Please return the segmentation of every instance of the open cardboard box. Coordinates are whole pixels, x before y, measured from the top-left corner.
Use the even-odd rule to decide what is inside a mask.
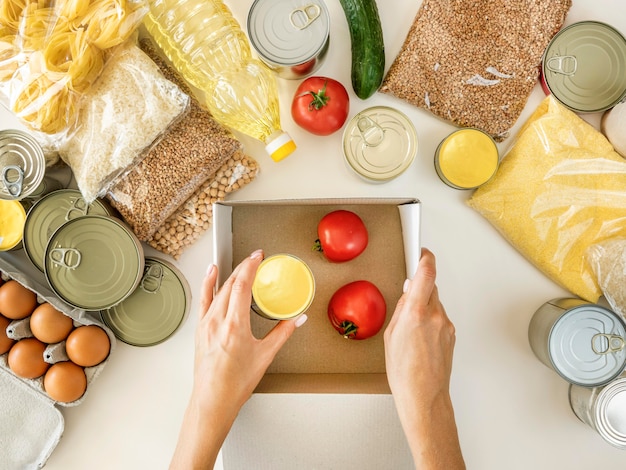
[[[316,281],[315,299],[307,312],[308,322],[295,332],[278,354],[250,400],[242,410],[222,450],[224,469],[255,468],[289,469],[298,468],[411,468],[411,458],[392,401],[385,371],[383,333],[365,340],[346,340],[333,329],[327,317],[328,301],[337,288],[353,280],[366,279],[378,286],[386,299],[388,324],[401,293],[404,280],[414,275],[420,255],[420,202],[413,198],[358,198],[219,202],[213,206],[214,259],[219,269],[218,285],[223,284],[236,265],[256,249],[262,248],[267,256],[277,253],[290,253],[303,259],[312,270]],[[330,263],[320,253],[313,250],[319,220],[327,213],[337,209],[352,210],[363,219],[369,234],[368,247],[358,258],[345,263]],[[352,454],[347,450],[332,452],[332,446],[348,444],[351,440],[341,433],[363,432],[365,427],[369,436],[362,440],[375,439],[372,446],[363,445]],[[259,338],[276,324],[251,312],[252,332]]]
[[[0,439],[1,447],[0,470],[29,469],[42,468],[62,437],[65,421],[59,408],[79,405],[87,395],[94,381],[108,362],[108,358],[96,366],[84,368],[87,379],[87,389],[81,398],[69,403],[56,402],[43,389],[43,377],[35,379],[24,379],[15,375],[8,366],[7,358],[9,353],[0,355]],[[37,294],[38,303],[49,302],[58,310],[73,318],[75,326],[95,324],[104,329],[108,334],[111,346],[109,357],[116,344],[116,337],[99,319],[88,312],[71,306],[57,297],[46,283],[44,275],[28,260],[22,250],[0,253],[0,272],[3,280],[15,280]],[[61,342],[50,347],[49,362],[64,360],[64,347]],[[19,321],[15,321],[6,328],[8,332]]]

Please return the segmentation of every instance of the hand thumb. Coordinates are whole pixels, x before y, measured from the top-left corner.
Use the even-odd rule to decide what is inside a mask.
[[[307,318],[306,314],[303,314],[293,319],[281,321],[267,334],[263,340],[272,358],[274,357],[291,336],[295,330],[297,328],[301,326],[306,322]]]

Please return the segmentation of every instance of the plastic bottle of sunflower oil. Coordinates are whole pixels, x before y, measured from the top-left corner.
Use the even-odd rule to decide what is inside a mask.
[[[147,31],[185,80],[204,94],[205,104],[214,118],[223,125],[265,142],[266,150],[274,161],[280,161],[295,150],[295,144],[288,134],[281,129],[276,81],[273,72],[263,63],[252,57],[249,41],[228,7],[220,0],[148,0],[149,11],[144,20]]]

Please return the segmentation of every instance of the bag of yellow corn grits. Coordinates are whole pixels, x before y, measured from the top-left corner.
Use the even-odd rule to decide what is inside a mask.
[[[475,191],[467,204],[480,213],[523,255],[550,278],[579,297],[596,303],[602,293],[593,271],[586,257],[586,251],[592,245],[616,237],[626,237],[626,161],[617,153],[603,134],[551,97],[547,97],[520,130],[512,147],[503,159],[497,173],[492,180]]]

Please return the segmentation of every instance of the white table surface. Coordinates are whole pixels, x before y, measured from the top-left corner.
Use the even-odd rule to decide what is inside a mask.
[[[242,136],[247,152],[259,161],[262,171],[254,182],[228,197],[233,200],[332,197],[417,197],[423,202],[422,243],[437,255],[439,293],[458,332],[451,389],[467,468],[486,470],[567,468],[571,470],[594,468],[624,468],[626,453],[609,446],[590,428],[578,420],[569,408],[566,383],[536,359],[527,342],[527,327],[532,314],[544,301],[569,294],[538,271],[515,250],[482,217],[464,204],[470,193],[449,188],[438,179],[433,166],[433,154],[438,143],[455,128],[425,112],[380,93],[364,102],[355,97],[350,86],[350,44],[347,26],[338,1],[326,1],[331,17],[331,46],[324,66],[315,73],[339,79],[350,90],[351,104],[350,116],[372,105],[390,105],[406,113],[415,124],[419,137],[418,157],[407,172],[392,182],[376,185],[362,181],[349,171],[342,160],[341,131],[327,137],[316,137],[298,128],[291,119],[288,108],[298,81],[279,80],[283,127],[298,142],[297,152],[278,164],[265,155],[261,144]],[[65,434],[45,467],[50,470],[93,469],[165,469],[171,456],[192,382],[193,340],[201,280],[211,259],[212,237],[210,231],[185,252],[177,264],[191,284],[194,294],[191,314],[176,334],[162,344],[141,349],[119,342],[108,363],[80,406],[64,409]],[[398,52],[421,2],[405,0],[378,0],[386,48],[387,68]],[[626,33],[626,10],[621,0],[574,0],[565,24],[583,20],[603,20]],[[545,96],[537,84],[512,135]],[[243,26],[252,0],[226,2]],[[0,128],[23,128],[10,114],[0,107]],[[599,115],[589,115],[584,118],[598,126]],[[511,143],[511,137],[499,146],[504,153]]]

